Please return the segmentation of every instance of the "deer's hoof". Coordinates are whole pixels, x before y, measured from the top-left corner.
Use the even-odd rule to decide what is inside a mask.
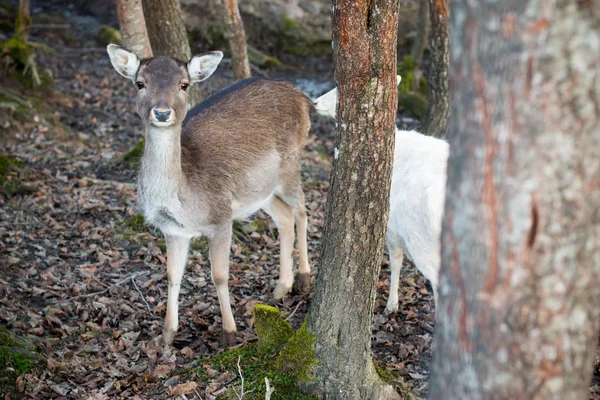
[[[273,294],[275,299],[279,300],[283,298],[291,291],[292,285],[285,285],[281,283],[279,283],[276,287]]]
[[[384,311],[385,315],[388,316],[397,312],[398,310],[398,302],[394,302],[390,303],[388,302]]]
[[[236,335],[236,331],[229,332],[225,331],[223,331],[222,343],[224,347],[228,348],[229,347],[235,346],[237,343]]]
[[[175,334],[176,336],[176,331],[173,331],[165,329],[164,328],[162,336],[163,342],[165,346],[171,346],[174,340]]]
[[[310,273],[301,273],[297,275],[298,283],[298,288],[301,293],[305,294],[309,294],[311,291],[311,280]]]

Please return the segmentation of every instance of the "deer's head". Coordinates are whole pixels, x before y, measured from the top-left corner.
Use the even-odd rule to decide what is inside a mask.
[[[117,45],[109,44],[107,49],[112,65],[119,74],[131,80],[136,87],[137,95],[137,110],[145,126],[164,127],[170,127],[174,125],[181,125],[187,113],[188,91],[192,84],[205,80],[215,71],[223,56],[223,52],[217,51],[195,56],[187,63],[165,56],[161,56],[140,61],[135,54]]]

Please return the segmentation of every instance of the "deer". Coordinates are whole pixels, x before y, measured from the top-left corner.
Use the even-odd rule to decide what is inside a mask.
[[[444,140],[421,134],[415,131],[407,131],[396,128],[394,156],[390,194],[390,209],[386,237],[391,271],[389,295],[384,312],[389,315],[398,311],[398,301],[399,279],[405,251],[409,253],[417,268],[431,283],[436,307],[438,296],[438,278],[441,261],[441,245],[440,240],[445,197],[449,148],[448,143]],[[333,119],[336,119],[337,89],[335,88],[314,100],[315,112]],[[397,85],[402,78],[397,75]]]
[[[235,83],[187,110],[189,87],[210,78],[222,59],[224,53],[216,51],[194,56],[187,63],[164,55],[141,60],[134,53],[114,44],[108,44],[107,51],[112,65],[116,71],[135,85],[137,110],[144,127],[145,145],[139,168],[137,191],[138,205],[146,221],[159,229],[165,237],[167,258],[168,297],[162,339],[165,345],[171,346],[178,329],[178,299],[191,238],[203,236],[207,238],[212,279],[217,292],[222,320],[224,346],[236,344],[236,327],[232,311],[228,285],[230,252],[233,221],[245,218],[263,209],[274,221],[279,233],[280,245],[280,264],[279,279],[273,293],[274,299],[283,299],[294,285],[293,254],[296,227],[299,258],[298,285],[302,293],[310,289],[310,270],[307,246],[307,215],[301,181],[301,156],[310,126],[311,100],[289,83],[259,78],[250,78]]]

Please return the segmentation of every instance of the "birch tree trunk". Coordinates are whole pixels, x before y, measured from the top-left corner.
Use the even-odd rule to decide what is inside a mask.
[[[152,58],[152,50],[148,36],[143,10],[142,0],[116,0],[117,10],[117,15],[124,46],[128,49],[133,52],[141,59]]]
[[[240,14],[237,0],[221,0],[225,30],[225,38],[228,40],[231,53],[234,78],[239,80],[251,77],[250,65],[247,54],[246,37],[244,27]]]
[[[431,20],[430,43],[430,63],[428,81],[428,107],[421,121],[421,131],[426,134],[437,137],[446,138],[448,127],[448,120],[450,113],[450,97],[448,83],[449,51],[448,22],[448,0],[429,0],[429,4]]]
[[[334,0],[332,17],[335,73],[339,101],[337,111],[336,152],[328,195],[328,206],[321,256],[313,298],[308,317],[308,330],[316,336],[315,355],[319,363],[315,369],[315,380],[306,386],[308,392],[326,399],[393,399],[400,398],[396,392],[379,378],[372,364],[371,349],[371,329],[376,287],[383,253],[389,207],[390,176],[393,159],[396,109],[397,105],[396,79],[396,49],[398,0]]]
[[[451,8],[453,113],[450,122],[450,152],[446,205],[442,238],[442,262],[430,399],[587,399],[598,335],[600,316],[600,66],[600,1],[501,0],[481,2],[455,0]]]
[[[145,16],[149,38],[155,56],[166,55],[186,62],[190,60],[192,56],[186,31],[180,7],[180,0],[143,0],[144,4],[143,11]],[[188,97],[190,105],[194,105],[202,99],[202,94],[198,84],[192,86],[191,90]]]

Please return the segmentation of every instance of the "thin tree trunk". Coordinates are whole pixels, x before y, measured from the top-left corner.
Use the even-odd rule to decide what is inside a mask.
[[[124,46],[131,51],[135,53],[141,59],[146,59],[152,57],[152,50],[148,36],[143,10],[142,0],[116,0],[117,10],[117,15]]]
[[[428,81],[428,107],[421,123],[421,131],[426,134],[437,137],[446,138],[448,127],[448,120],[450,113],[450,96],[448,86],[449,48],[448,25],[448,0],[429,0],[429,4],[431,20],[430,45],[430,63]]]
[[[234,77],[239,80],[251,77],[250,63],[248,59],[245,32],[243,23],[240,14],[237,0],[221,0],[225,30],[225,38],[228,40],[231,53]]]
[[[29,0],[19,0],[19,10],[15,26],[15,36],[24,42],[28,40],[30,29],[31,21],[30,4]]]
[[[447,194],[442,239],[442,262],[430,399],[587,399],[600,321],[600,89],[600,50],[600,26],[594,16],[600,13],[600,2],[524,0],[502,0],[479,2],[455,0],[452,7],[453,112],[450,121],[450,148]]]
[[[334,49],[335,76],[339,95],[336,135],[336,152],[328,197],[328,206],[321,258],[313,298],[308,317],[308,330],[316,336],[315,355],[319,363],[315,369],[315,380],[306,386],[307,391],[322,398],[335,399],[394,399],[400,396],[379,378],[373,367],[371,353],[371,330],[374,301],[384,244],[389,208],[390,175],[393,161],[395,119],[397,103],[396,80],[396,51],[398,0],[335,0],[332,24]]]
[[[186,31],[180,7],[180,0],[144,0],[144,5],[143,10],[145,17],[149,37],[153,52],[155,56],[166,55],[186,62],[190,60],[192,56]],[[199,85],[194,85],[191,89],[189,96],[190,105],[194,105],[203,97],[200,90]]]
[[[423,56],[427,41],[429,38],[430,14],[429,9],[429,0],[420,0],[418,19],[416,38],[411,51],[411,55],[416,65],[414,76],[412,82],[412,90],[416,91],[419,85],[419,82],[423,74]]]

